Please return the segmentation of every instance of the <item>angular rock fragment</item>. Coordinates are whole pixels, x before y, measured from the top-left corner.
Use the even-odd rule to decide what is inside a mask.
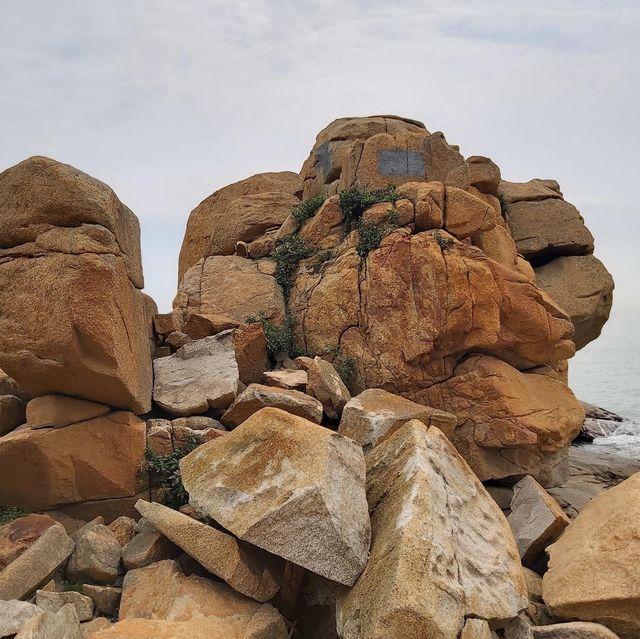
[[[0,571],[13,561],[38,539],[47,529],[56,524],[56,521],[48,515],[30,514],[16,519],[0,527]]]
[[[57,592],[48,592],[44,590],[38,590],[36,593],[36,605],[42,609],[56,614],[63,606],[72,605],[77,614],[79,621],[86,621],[92,618],[94,606],[93,600],[89,597],[75,591]]]
[[[534,627],[532,629],[533,639],[619,639],[619,637],[605,626],[598,624],[586,622],[572,622],[568,623],[556,624]]]
[[[497,625],[517,615],[527,604],[526,587],[513,537],[501,511],[467,465],[439,429],[411,420],[371,451],[367,461],[367,497],[371,511],[372,537],[371,556],[363,573],[353,588],[339,595],[337,603],[338,635],[344,639],[379,639],[393,637],[458,637],[467,617],[483,619]]]
[[[226,408],[232,403],[239,391],[239,371],[235,356],[232,338],[228,333],[217,336],[213,336],[187,344],[181,348],[172,356],[154,360],[154,371],[155,375],[153,396],[155,403],[172,415],[187,416],[205,412],[210,408]]]
[[[456,416],[409,400],[381,389],[368,389],[348,401],[343,410],[339,428],[339,433],[348,437],[363,445],[364,450],[372,448],[389,436],[409,420],[416,419],[428,426],[435,425],[450,439],[456,424]]]
[[[283,370],[270,371],[264,373],[264,380],[266,385],[291,390],[305,390],[308,382],[308,373],[304,370],[293,370],[281,369]]]
[[[118,576],[121,554],[121,547],[112,530],[103,524],[93,524],[80,532],[76,539],[76,547],[69,560],[66,570],[67,575],[73,580],[79,582],[89,581],[105,584],[113,583]]]
[[[269,601],[278,591],[282,574],[282,561],[262,551],[236,539],[232,536],[158,503],[151,503],[140,500],[135,506],[139,513],[159,531],[188,554],[209,571],[222,579],[238,592],[261,602]]]
[[[135,528],[136,522],[130,517],[122,516],[119,517],[109,524],[109,528],[113,531],[120,545],[125,546],[133,537],[135,533]]]
[[[40,537],[19,556],[0,572],[0,600],[21,599],[30,595],[41,585],[47,582],[53,574],[66,560],[74,550],[74,542],[66,533],[61,525],[55,524],[44,531]]]
[[[530,476],[526,476],[514,486],[514,494],[511,503],[511,512],[507,519],[513,532],[523,565],[531,565],[539,559],[547,546],[554,542],[568,525],[570,521],[556,501]]]
[[[198,511],[208,515],[241,539],[326,577],[347,585],[353,584],[366,564],[370,535],[369,520],[364,491],[364,459],[361,447],[351,440],[301,418],[274,408],[266,408],[253,415],[231,433],[198,448],[184,458],[180,464],[183,483],[190,496],[190,502]]]
[[[223,424],[234,427],[239,425],[254,413],[266,407],[275,407],[318,424],[322,422],[323,408],[321,402],[313,397],[299,391],[282,389],[275,387],[258,384],[251,384],[234,401],[221,418]]]
[[[122,560],[124,565],[127,570],[137,569],[162,560],[173,558],[178,554],[175,546],[158,530],[149,522],[143,519],[139,523],[139,531],[132,539],[122,550]]]
[[[148,486],[148,475],[143,469],[146,440],[145,423],[131,413],[116,412],[58,429],[20,429],[0,438],[0,503],[10,503],[26,509],[52,509],[62,505],[98,500],[105,504],[108,499],[132,497]]]
[[[492,639],[492,633],[489,624],[484,620],[471,618],[466,620],[462,631],[460,635],[460,639]]]
[[[81,629],[77,613],[73,605],[67,604],[55,613],[45,611],[36,617],[34,617],[24,624],[14,639],[83,639],[83,635]]]
[[[95,607],[98,612],[112,617],[117,614],[122,592],[122,589],[118,587],[89,584],[82,584],[82,593],[93,600]]]
[[[19,397],[10,394],[4,395],[0,394],[0,436],[5,434],[24,423],[25,419],[25,403]]]
[[[95,636],[98,632],[109,629],[113,625],[111,621],[104,617],[97,617],[92,620],[88,622],[81,624],[82,635],[83,639],[89,639]]]
[[[26,424],[33,429],[50,427],[57,428],[76,423],[87,421],[105,414],[109,412],[109,407],[102,404],[60,395],[45,395],[32,399],[26,406]]]
[[[319,357],[315,357],[312,365],[310,365],[307,371],[307,393],[319,400],[322,404],[324,411],[329,419],[335,420],[339,419],[345,405],[351,398],[349,391],[331,363]]]
[[[0,601],[0,638],[10,637],[16,634],[27,621],[41,614],[43,610],[34,604],[23,601],[15,600]]]
[[[236,359],[239,371],[240,380],[245,384],[258,383],[262,382],[264,372],[268,367],[267,343],[263,327],[259,322],[252,324],[243,324],[233,332],[233,337]]]
[[[552,614],[561,619],[598,622],[604,624],[623,639],[634,639],[640,635],[640,594],[638,587],[640,580],[640,472],[627,480],[595,497],[566,529],[560,538],[546,550],[549,556],[549,569],[543,578],[543,598]]]

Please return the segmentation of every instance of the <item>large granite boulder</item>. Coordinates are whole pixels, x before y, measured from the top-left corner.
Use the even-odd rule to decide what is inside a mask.
[[[558,541],[547,549],[549,556],[549,569],[543,578],[543,598],[552,614],[561,619],[599,622],[616,632],[622,639],[634,639],[640,635],[640,472],[627,480],[595,497],[566,529]]]
[[[286,217],[283,212],[295,201],[291,197],[302,193],[302,181],[298,175],[292,172],[260,173],[246,179],[219,189],[208,197],[191,212],[181,250],[179,264],[179,282],[183,277],[186,271],[200,260],[211,255],[224,255],[233,253],[235,242],[247,239],[254,239],[256,235],[272,225],[276,226],[282,223]],[[264,227],[264,218],[268,219],[268,226]]]
[[[367,461],[367,497],[370,509],[372,532],[371,556],[365,570],[353,587],[340,594],[337,601],[338,635],[344,639],[387,639],[391,637],[438,637],[444,639],[457,639],[467,617],[483,619],[497,626],[518,614],[528,603],[526,587],[515,542],[501,510],[440,430],[412,419],[371,451]]]
[[[62,393],[137,412],[149,411],[151,395],[150,328],[149,306],[140,290],[143,286],[138,220],[108,186],[70,166],[43,157],[33,157],[0,173],[0,366],[30,394]]]
[[[612,307],[614,283],[612,277],[601,262],[594,255],[581,255],[579,256],[561,256],[542,266],[535,269],[537,285],[551,297],[569,316],[575,327],[574,341],[578,350],[598,337],[609,316]]]
[[[250,417],[229,434],[201,446],[182,459],[180,466],[183,483],[196,510],[211,517],[239,538],[328,578],[351,586],[365,567],[368,554],[370,531],[364,484],[365,464],[361,447],[348,438],[301,418],[275,408],[265,408]]]
[[[143,469],[146,440],[146,424],[131,413],[117,412],[60,428],[22,428],[0,438],[0,503],[32,510],[49,509],[91,501],[102,502],[117,498],[132,498],[149,485],[148,473]]]
[[[550,483],[542,475],[544,457],[557,453],[566,447],[578,433],[584,420],[584,410],[567,386],[545,367],[526,372],[520,372],[502,360],[482,355],[474,355],[457,365],[451,378],[428,389],[428,404],[457,415],[458,423],[452,435],[452,441],[481,480],[497,479],[528,474],[534,475],[546,484]]]

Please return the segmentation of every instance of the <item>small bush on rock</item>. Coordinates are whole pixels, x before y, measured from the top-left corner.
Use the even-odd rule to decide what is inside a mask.
[[[292,214],[295,220],[300,224],[313,216],[324,202],[326,199],[325,195],[320,194],[302,202],[293,209]]]
[[[346,226],[349,228],[362,217],[364,211],[375,204],[382,202],[395,202],[402,197],[395,190],[395,186],[389,186],[383,189],[373,190],[368,190],[358,186],[354,186],[339,193],[339,204],[343,214]]]
[[[398,217],[395,211],[391,211],[387,223],[373,223],[362,220],[358,221],[358,230],[360,237],[357,247],[357,251],[361,258],[365,258],[371,250],[379,247],[381,242],[388,233],[398,227]]]
[[[434,232],[434,236],[439,246],[442,251],[448,251],[453,243],[452,239],[439,232]]]
[[[293,273],[299,262],[313,254],[313,250],[307,247],[303,239],[296,235],[292,235],[281,241],[276,248],[272,251],[270,256],[276,263],[275,279],[282,288],[287,299],[293,284]]]
[[[165,504],[172,508],[177,509],[188,502],[188,495],[182,483],[179,466],[180,460],[198,446],[196,439],[192,437],[186,441],[182,447],[167,455],[161,455],[148,448],[145,453],[147,468],[156,474],[163,490],[165,498]]]
[[[272,356],[278,353],[283,353],[290,357],[294,357],[298,355],[293,343],[293,317],[287,314],[283,325],[276,325],[268,319],[262,316],[256,316],[248,318],[247,323],[259,323],[262,325],[267,343],[267,351]]]
[[[28,512],[16,507],[11,507],[0,505],[0,525],[8,523],[18,518],[25,516],[29,514]]]
[[[501,214],[503,218],[506,218],[508,211],[508,204],[506,200],[506,198],[503,193],[499,193],[498,195],[499,203],[500,201]]]

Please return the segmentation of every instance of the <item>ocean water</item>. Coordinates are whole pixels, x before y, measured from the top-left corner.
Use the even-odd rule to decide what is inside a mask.
[[[624,420],[611,436],[596,439],[593,445],[627,456],[640,458],[640,328],[636,312],[616,312],[605,326],[601,336],[576,354],[569,364],[569,384],[578,398],[619,414]]]

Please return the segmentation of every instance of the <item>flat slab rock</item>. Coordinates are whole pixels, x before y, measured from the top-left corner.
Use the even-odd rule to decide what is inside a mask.
[[[283,567],[281,560],[244,542],[236,540],[233,536],[158,503],[150,503],[139,499],[136,505],[138,512],[152,525],[209,571],[225,581],[238,592],[261,602],[269,601],[279,590]]]
[[[210,516],[235,535],[244,540],[316,573],[346,585],[352,585],[364,568],[367,560],[370,538],[370,527],[364,487],[365,465],[361,447],[350,439],[308,421],[275,408],[266,408],[253,415],[231,433],[201,446],[185,457],[181,463],[182,480],[195,509]]]
[[[229,332],[188,343],[171,356],[154,359],[154,383],[153,398],[156,404],[172,415],[179,416],[188,416],[206,412],[210,408],[226,408],[233,402],[239,391],[240,385],[238,365],[236,361],[233,339]]]
[[[371,452],[367,459],[367,497],[370,508],[372,531],[371,555],[365,570],[352,589],[344,591],[337,599],[337,626],[339,636],[345,639],[383,639],[411,637],[441,637],[445,639],[458,639],[467,617],[483,619],[496,626],[513,617],[528,604],[526,585],[514,539],[502,512],[452,445],[437,427],[427,427],[416,419],[407,423]]]

